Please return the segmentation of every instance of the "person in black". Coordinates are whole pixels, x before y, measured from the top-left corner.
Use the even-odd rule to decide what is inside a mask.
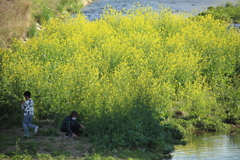
[[[83,129],[85,129],[85,127],[76,120],[78,116],[78,112],[76,111],[72,111],[70,115],[64,118],[63,122],[62,123],[61,128],[60,130],[65,133],[66,133],[65,136],[66,137],[76,137],[78,136],[80,127]]]

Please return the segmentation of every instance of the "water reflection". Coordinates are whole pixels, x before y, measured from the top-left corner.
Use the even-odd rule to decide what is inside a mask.
[[[173,157],[172,160],[240,160],[240,135],[239,133],[234,135],[229,135],[218,133],[194,133],[192,134],[186,135],[186,136],[185,140],[189,142],[186,146],[175,146],[175,150],[172,154]]]

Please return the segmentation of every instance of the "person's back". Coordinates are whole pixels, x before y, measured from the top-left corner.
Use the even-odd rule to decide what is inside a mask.
[[[29,114],[34,115],[34,103],[32,99],[30,98],[26,100],[22,106],[22,109],[24,109],[24,116],[28,115]]]

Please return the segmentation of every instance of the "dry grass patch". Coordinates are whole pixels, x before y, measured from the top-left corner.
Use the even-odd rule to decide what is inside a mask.
[[[0,0],[0,25],[1,23],[0,32],[0,47],[6,48],[8,44],[7,43],[11,41],[11,38],[19,38],[25,36],[28,29],[31,23],[31,19],[30,8],[31,5],[28,0]]]
[[[0,48],[7,48],[12,38],[20,39],[26,37],[26,36],[31,37],[35,36],[37,31],[36,28],[36,22],[40,23],[40,24],[44,22],[49,20],[50,18],[55,17],[61,15],[63,11],[67,10],[69,13],[73,13],[80,12],[82,5],[82,0],[50,0],[52,1],[46,0],[0,0]]]

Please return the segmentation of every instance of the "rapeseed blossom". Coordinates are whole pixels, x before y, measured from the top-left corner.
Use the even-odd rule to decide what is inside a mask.
[[[229,82],[235,75],[235,68],[239,60],[240,47],[239,40],[239,32],[232,28],[227,29],[228,24],[216,20],[211,16],[196,18],[179,14],[172,14],[170,9],[161,9],[154,11],[149,8],[139,8],[135,10],[126,10],[124,14],[113,9],[107,10],[100,20],[89,22],[83,15],[79,15],[75,18],[70,18],[65,20],[59,19],[53,19],[45,24],[37,36],[32,38],[25,44],[17,41],[7,50],[0,49],[1,63],[1,90],[10,92],[14,95],[17,88],[23,91],[30,90],[37,96],[36,107],[37,113],[42,108],[48,108],[49,112],[67,113],[71,110],[77,110],[85,115],[86,124],[91,117],[116,112],[127,112],[137,104],[135,102],[139,100],[155,109],[159,116],[171,115],[173,110],[183,110],[189,114],[203,115],[203,116],[211,114],[211,107],[220,105],[218,101],[219,97],[218,93],[224,93],[226,87],[234,88]],[[42,101],[48,98],[50,101]]]

